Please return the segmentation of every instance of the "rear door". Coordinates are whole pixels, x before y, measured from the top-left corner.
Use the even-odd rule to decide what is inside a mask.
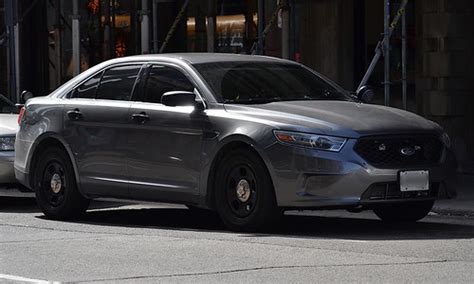
[[[126,125],[128,121],[128,112],[131,104],[130,99],[136,83],[142,64],[113,66],[99,73],[83,83],[75,89],[65,105],[65,137],[74,154],[79,171],[81,188],[89,194],[123,197],[128,196],[127,163],[125,148],[127,141],[127,134]]]
[[[161,97],[165,92],[174,91],[195,91],[195,86],[185,72],[177,67],[159,64],[148,66],[145,78],[143,82],[140,96],[132,104],[129,113],[133,125],[130,129],[128,142],[130,150],[128,164],[130,176],[130,194],[135,198],[166,200],[178,202],[184,202],[192,200],[198,196],[198,188],[200,171],[202,134],[205,121],[205,114],[202,110],[196,112],[193,106],[181,107],[171,107],[161,104]]]

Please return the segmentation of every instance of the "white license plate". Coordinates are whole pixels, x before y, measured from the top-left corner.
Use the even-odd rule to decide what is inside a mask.
[[[402,192],[411,191],[424,191],[429,190],[429,170],[419,170],[417,171],[400,171],[399,175],[400,185],[400,189]]]

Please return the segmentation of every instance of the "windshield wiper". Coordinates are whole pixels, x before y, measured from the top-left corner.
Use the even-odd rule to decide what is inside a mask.
[[[283,100],[279,97],[273,97],[269,98],[257,98],[239,99],[235,100],[231,99],[228,99],[224,100],[224,104],[228,103],[229,104],[261,104],[274,102]]]

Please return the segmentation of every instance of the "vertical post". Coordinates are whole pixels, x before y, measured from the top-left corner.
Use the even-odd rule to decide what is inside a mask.
[[[111,7],[111,31],[110,42],[111,40],[110,48],[111,58],[115,58],[116,56],[116,9],[115,11],[116,4],[116,0],[112,0]]]
[[[9,98],[13,100],[18,98],[17,89],[17,84],[16,73],[17,75],[16,66],[16,44],[14,27],[17,20],[16,14],[17,1],[13,0],[5,0],[5,22],[8,42],[7,47],[8,66],[7,64],[8,74]]]
[[[72,19],[72,47],[73,69],[73,75],[75,76],[79,74],[80,72],[80,30],[79,21],[80,17],[78,11],[78,1],[80,0],[73,0],[73,13],[71,17]]]
[[[208,0],[207,6],[208,10],[207,19],[207,52],[211,52],[209,53],[215,52],[215,45],[216,23],[216,14],[217,4],[215,0]]]
[[[402,16],[402,93],[403,107],[406,111],[407,107],[407,77],[406,58],[407,54],[406,53],[406,10],[404,10]]]
[[[104,36],[103,41],[103,51],[104,59],[110,59],[111,55],[110,53],[111,47],[110,49],[111,44],[110,37],[110,32],[111,34],[110,27],[111,22],[110,19],[110,0],[106,0],[105,2],[104,0],[104,23],[103,32]]]
[[[148,54],[149,52],[149,17],[148,4],[148,0],[142,0],[141,22],[141,53],[144,54]]]
[[[158,4],[156,0],[153,0],[152,7],[152,11],[153,31],[153,53],[157,53],[159,52],[158,41]]]
[[[55,12],[54,38],[55,46],[55,56],[56,78],[56,84],[58,87],[61,83],[62,79],[62,75],[61,44],[61,26],[60,17],[61,13],[60,6],[60,0],[55,0],[54,4]]]
[[[281,14],[282,22],[282,26],[281,30],[282,36],[282,58],[287,59],[289,59],[289,39],[290,27],[289,8],[288,1],[286,0],[279,0],[283,2]]]
[[[258,0],[258,39],[257,54],[262,55],[264,54],[264,39],[263,34],[265,26],[265,17],[264,4],[265,0]]]
[[[195,51],[202,52],[206,51],[207,46],[207,42],[206,38],[207,34],[206,25],[206,13],[204,5],[206,4],[206,1],[202,0],[198,0],[200,1],[193,1],[195,2],[194,7],[196,7],[195,24]]]
[[[15,85],[16,87],[15,91],[16,97],[16,101],[20,101],[20,50],[19,31],[19,27],[18,18],[15,22],[14,29],[14,45],[15,51],[14,55],[15,71]],[[15,9],[17,12],[18,7],[19,6],[15,5]],[[15,3],[17,3],[16,0]]]
[[[384,15],[384,87],[385,105],[388,106],[390,105],[390,0],[385,0]]]

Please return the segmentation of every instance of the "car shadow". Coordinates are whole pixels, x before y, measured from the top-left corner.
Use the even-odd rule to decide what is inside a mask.
[[[362,240],[401,240],[446,239],[469,239],[474,237],[474,225],[456,224],[436,221],[431,217],[416,223],[388,224],[376,219],[337,217],[309,216],[300,215],[285,215],[277,225],[263,233],[244,233],[239,235],[243,237],[269,237],[279,236],[299,238],[328,238]],[[79,222],[97,225],[132,227],[140,227],[175,230],[218,232],[230,232],[223,224],[215,213],[203,214],[197,214],[187,209],[173,208],[153,208],[151,209],[126,209],[91,211],[87,212]]]
[[[35,197],[0,196],[0,213],[41,213],[40,209],[37,205]],[[131,205],[127,202],[112,202],[95,200],[91,202],[89,209],[100,209],[117,208],[122,206]]]
[[[436,217],[429,217],[417,223],[388,224],[367,216],[349,215],[341,211],[341,215],[337,212],[328,216],[316,216],[293,212],[284,216],[277,225],[273,228],[262,233],[242,233],[238,236],[243,238],[258,237],[269,237],[280,236],[290,238],[303,238],[307,239],[318,238],[361,240],[413,240],[436,239],[469,239],[474,238],[474,225],[464,224],[457,219],[451,218],[445,218],[441,221]],[[227,229],[215,213],[197,213],[182,207],[172,205],[159,208],[135,208],[123,207],[133,203],[125,202],[95,201],[91,203],[90,210],[79,219],[73,222],[101,226],[133,227],[171,230],[234,233]],[[9,213],[39,213],[35,216],[41,219],[45,218],[37,206],[34,198],[0,197],[0,212]]]

